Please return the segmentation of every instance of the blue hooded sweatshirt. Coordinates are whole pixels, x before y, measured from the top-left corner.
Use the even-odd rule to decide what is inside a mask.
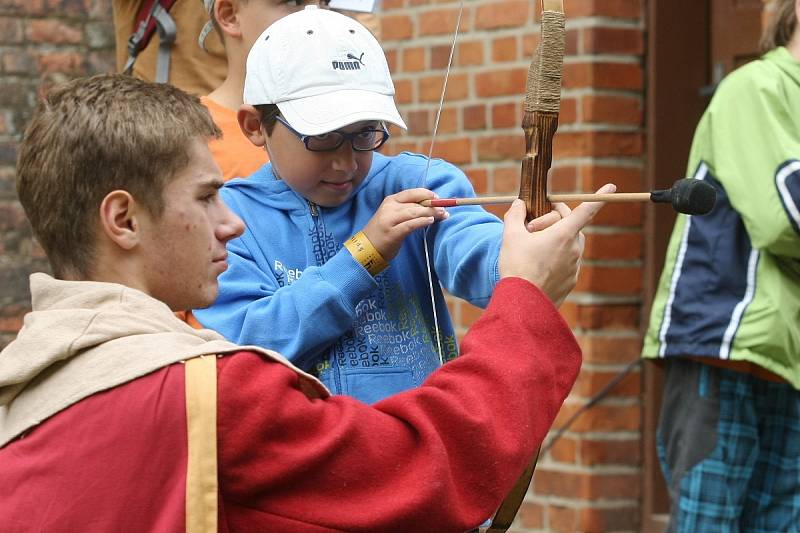
[[[212,307],[194,312],[200,322],[238,344],[263,346],[278,351],[301,368],[318,376],[334,394],[346,394],[370,403],[421,384],[439,364],[439,359],[423,241],[426,231],[416,231],[407,238],[388,268],[373,278],[342,244],[365,227],[386,196],[422,185],[427,158],[407,152],[391,158],[375,152],[369,174],[348,201],[331,209],[312,204],[275,177],[269,163],[248,178],[229,181],[221,191],[223,199],[246,224],[245,234],[228,243],[229,268],[220,278],[220,293]],[[499,278],[498,259],[503,222],[478,206],[451,208],[449,219],[435,224],[426,232],[433,266],[435,300],[445,361],[457,355],[456,337],[440,285],[452,294],[484,308]],[[476,196],[468,178],[458,169],[445,161],[432,160],[425,185],[443,198]]]

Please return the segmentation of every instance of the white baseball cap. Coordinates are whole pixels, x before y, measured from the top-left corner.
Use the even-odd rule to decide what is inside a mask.
[[[389,122],[405,129],[406,125],[400,116],[394,101],[395,90],[383,50],[371,32],[358,22],[347,16],[312,5],[280,19],[266,29],[251,48],[247,59],[243,101],[248,105],[276,104],[284,118],[295,130],[305,135],[316,135],[332,131],[356,122],[377,120]]]

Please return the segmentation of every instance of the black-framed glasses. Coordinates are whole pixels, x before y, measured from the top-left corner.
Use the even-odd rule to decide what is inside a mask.
[[[304,135],[297,131],[284,119],[278,114],[275,119],[282,124],[291,132],[301,140],[309,151],[320,152],[337,150],[346,140],[350,142],[353,150],[364,152],[377,150],[389,139],[390,135],[385,127],[379,128],[368,128],[349,133],[338,131],[334,131],[318,135]]]

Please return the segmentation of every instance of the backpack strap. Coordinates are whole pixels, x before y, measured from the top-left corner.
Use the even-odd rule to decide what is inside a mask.
[[[166,83],[169,77],[170,51],[176,38],[177,30],[175,23],[169,12],[176,0],[145,0],[138,13],[135,25],[136,31],[128,38],[128,59],[123,70],[124,74],[131,74],[137,57],[142,50],[146,48],[156,30],[158,30],[160,41],[158,53],[155,82]]]
[[[188,459],[186,481],[186,533],[216,533],[218,518],[218,498],[217,433],[217,371],[215,354],[188,359],[185,364],[185,380],[188,447]]]

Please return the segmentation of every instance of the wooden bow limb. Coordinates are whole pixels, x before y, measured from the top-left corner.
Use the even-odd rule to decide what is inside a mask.
[[[565,18],[563,0],[542,0],[541,39],[528,74],[522,126],[526,140],[526,153],[522,162],[519,198],[525,201],[528,221],[545,214],[552,210],[547,197],[547,179],[552,160],[552,142],[557,129],[561,95],[561,83],[565,45]],[[528,490],[541,448],[539,448],[531,461],[497,511],[486,533],[504,533],[511,525]]]

